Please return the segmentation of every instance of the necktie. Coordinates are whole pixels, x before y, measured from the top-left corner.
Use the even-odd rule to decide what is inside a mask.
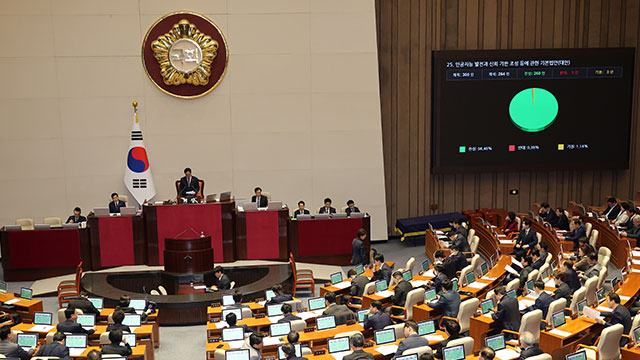
[[[190,177],[186,180],[188,180],[188,186],[190,186],[191,178]]]

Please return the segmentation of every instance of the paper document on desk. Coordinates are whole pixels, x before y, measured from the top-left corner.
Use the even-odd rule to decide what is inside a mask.
[[[505,244],[509,245],[513,244],[513,241],[508,239],[499,239],[499,243],[501,244]]]
[[[330,355],[334,357],[333,358],[337,360],[341,360],[347,355],[351,354],[353,352],[350,350],[346,350],[348,351],[337,352]]]
[[[596,308],[597,311],[602,312],[613,312],[613,309],[610,308],[604,305],[601,305]]]
[[[267,337],[263,338],[263,345],[265,346],[269,346],[276,345],[284,343],[285,342],[281,340],[280,337]]]
[[[632,262],[633,265],[640,265],[640,260],[636,259],[633,259]]]
[[[48,332],[53,329],[54,329],[54,326],[46,325],[35,325],[31,327],[29,331],[36,332]]]
[[[496,277],[484,276],[480,278],[483,280],[492,281],[493,281],[497,279]]]
[[[525,268],[522,265],[522,263],[513,257],[511,258],[512,264],[514,264],[520,267],[521,268]]]
[[[631,252],[633,257],[640,257],[640,251],[636,250],[632,250]]]
[[[430,269],[428,270],[423,273],[423,276],[428,277],[435,277],[435,275],[433,269]]]
[[[9,305],[14,304],[20,301],[20,299],[16,298],[9,300],[3,303],[6,305]]]
[[[640,273],[640,269],[631,269],[631,272],[634,273]]]
[[[74,356],[78,357],[82,354],[83,354],[86,349],[87,348],[69,348],[69,356]]]
[[[552,279],[545,282],[545,287],[549,287],[554,288],[556,287],[555,281]]]
[[[280,320],[284,318],[284,315],[280,315],[276,316],[268,316],[267,319],[272,323],[276,323]]]
[[[445,341],[444,336],[440,335],[426,335],[422,337],[424,338],[430,342]]]
[[[602,318],[599,311],[593,309],[585,306],[583,309],[583,316],[598,321]]]
[[[436,230],[435,233],[438,235],[444,235],[444,232],[440,230]]]
[[[531,300],[524,299],[520,300],[519,301],[519,310],[522,311],[527,308],[535,304],[535,301]]]
[[[376,350],[377,351],[383,355],[386,356],[395,353],[397,350],[398,346],[394,344],[390,345],[385,345],[377,347]]]
[[[415,280],[410,282],[413,287],[415,288],[423,286],[427,284],[427,281],[421,280]]]
[[[509,348],[506,348],[495,352],[495,358],[503,360],[509,360],[516,359],[520,358],[520,353],[514,350]]]
[[[510,265],[506,265],[505,268],[505,270],[512,274],[517,275],[515,276],[519,276],[519,272],[518,272],[511,267]]]
[[[216,322],[215,325],[217,329],[221,329],[227,327],[228,327],[228,325],[226,321],[218,321],[220,322]]]
[[[573,335],[569,332],[557,329],[553,329],[549,331],[549,333],[557,335],[562,337],[565,338],[571,335]]]
[[[339,289],[343,289],[347,288],[351,286],[351,282],[349,281],[344,281],[331,285]]]
[[[265,306],[266,302],[266,300],[262,300],[264,301],[260,301],[257,303],[261,306]]]
[[[489,285],[490,284],[478,282],[474,282],[467,285],[469,287],[478,289],[482,289]]]
[[[242,346],[244,342],[244,340],[238,340],[234,341],[230,341],[226,343],[229,345],[230,349],[240,349]]]
[[[620,300],[625,301],[631,300],[630,299],[630,297],[629,296],[619,295]]]
[[[303,312],[295,314],[302,319],[306,321],[308,319],[313,318],[318,316],[312,312]]]
[[[395,293],[389,290],[383,290],[385,291],[380,291],[375,293],[375,295],[385,298],[392,296]]]

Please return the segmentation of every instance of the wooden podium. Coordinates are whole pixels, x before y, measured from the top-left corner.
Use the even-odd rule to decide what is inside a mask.
[[[211,246],[211,236],[195,238],[181,239],[165,238],[164,256],[165,272],[180,274],[193,274],[209,272],[213,270],[214,263],[213,259],[213,250]]]

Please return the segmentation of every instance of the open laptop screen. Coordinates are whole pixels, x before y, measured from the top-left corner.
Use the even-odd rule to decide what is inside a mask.
[[[443,351],[443,360],[461,360],[465,359],[464,345],[460,344],[462,345],[458,345],[444,348]]]
[[[434,333],[436,331],[435,327],[435,323],[434,320],[427,320],[419,323],[418,324],[418,336],[422,336]]]
[[[341,272],[338,272],[330,275],[331,283],[332,285],[335,284],[339,283],[343,281],[342,274]]]
[[[350,349],[349,341],[349,337],[345,336],[345,337],[334,338],[330,339],[327,340],[328,349],[330,354],[338,352],[341,352],[346,351]]]
[[[87,300],[90,301],[97,310],[102,310],[103,308],[104,299],[102,298],[97,298],[91,297]]]
[[[249,360],[249,350],[247,349],[242,349],[240,350],[229,350],[225,351],[225,360]]]
[[[308,300],[308,307],[310,311],[312,311],[322,309],[326,307],[325,303],[325,299],[322,297],[318,297],[316,298],[312,298]]]
[[[318,331],[335,328],[336,326],[335,320],[335,316],[331,315],[327,316],[324,316],[316,318],[317,328]]]
[[[564,312],[563,310],[552,314],[552,318],[553,328],[556,328],[565,324],[566,322]]]
[[[222,340],[225,342],[235,341],[244,339],[244,331],[243,327],[229,327],[227,328],[223,328],[221,332]]]
[[[496,351],[503,349],[506,347],[504,335],[502,334],[501,334],[485,338],[486,342],[486,346]]]
[[[34,319],[33,323],[37,325],[51,325],[52,323],[52,313],[40,312],[35,312],[34,315]]]
[[[141,325],[141,316],[138,314],[125,314],[125,317],[122,323],[130,327],[140,327]]]
[[[384,344],[396,342],[395,335],[395,330],[393,329],[385,329],[381,330],[375,331],[374,336],[374,340],[377,346]]]

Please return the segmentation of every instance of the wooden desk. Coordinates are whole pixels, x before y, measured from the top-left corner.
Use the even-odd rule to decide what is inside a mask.
[[[640,348],[639,346],[635,346],[631,348],[627,348],[626,346],[621,348],[621,356],[622,360],[640,360]]]
[[[43,308],[42,301],[37,299],[27,300],[17,297],[11,293],[0,293],[0,302],[4,303],[13,299],[19,299],[19,301],[10,305],[15,307],[17,312],[22,315],[28,319],[33,319],[34,312],[42,312]]]
[[[235,242],[236,258],[252,260],[261,259],[287,259],[289,254],[288,235],[288,224],[289,212],[288,208],[282,208],[278,210],[256,211],[238,211],[236,215],[236,225]]]
[[[488,333],[492,330],[496,328],[495,321],[489,317],[485,316],[472,316],[470,319],[470,325],[469,336],[474,339],[474,353],[478,353],[484,346],[485,339]]]
[[[593,338],[598,336],[603,325],[598,325],[595,321],[581,317],[575,319],[568,319],[566,324],[559,327],[558,329],[573,334],[565,338],[559,336],[546,331],[540,331],[540,348],[546,353],[550,354],[555,359],[559,359],[563,358],[568,354],[573,352],[579,343],[588,344]]]
[[[161,310],[156,310],[156,312],[147,316],[146,320],[142,324],[143,326],[150,325],[152,326],[152,334],[151,338],[153,343],[153,347],[157,349],[160,345],[159,328],[158,316]],[[108,317],[114,312],[115,308],[103,308],[100,313],[96,320],[97,325],[101,323],[106,324],[108,321]]]
[[[310,347],[314,347],[314,343],[326,343],[326,340],[333,337],[337,334],[344,332],[353,331],[357,331],[364,332],[363,326],[357,323],[352,325],[340,325],[333,329],[324,330],[320,331],[307,332],[299,333],[300,337],[299,342],[302,343],[308,343]]]
[[[132,354],[127,358],[137,358],[141,357],[147,360],[146,353],[146,346],[144,345],[138,345],[134,348],[132,348]],[[102,349],[98,346],[88,346],[82,354],[77,356],[70,356],[71,358],[78,359],[84,359],[87,357],[88,353],[94,350],[100,351]]]
[[[145,264],[146,258],[145,254],[146,248],[144,236],[144,227],[142,216],[138,215],[130,216],[109,216],[97,217],[91,214],[88,218],[88,226],[90,230],[91,244],[92,270],[98,270],[103,268],[116,266]]]
[[[209,306],[207,308],[207,316],[209,322],[216,319],[221,317],[222,311],[222,306],[215,307]],[[262,305],[256,302],[250,302],[246,303],[242,303],[242,305],[248,305],[254,314],[257,313],[265,312],[266,308]]]

